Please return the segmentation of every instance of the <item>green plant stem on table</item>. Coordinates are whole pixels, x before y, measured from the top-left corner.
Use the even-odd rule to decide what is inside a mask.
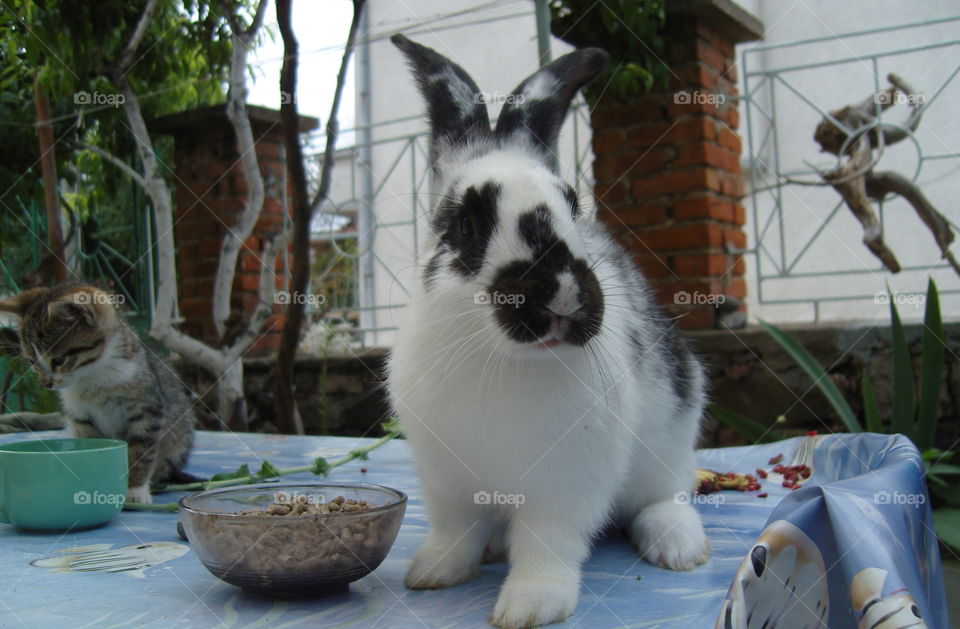
[[[201,491],[255,483],[269,479],[305,472],[311,472],[320,476],[327,476],[331,470],[357,459],[367,460],[369,453],[400,435],[395,420],[382,425],[387,434],[369,445],[349,451],[346,455],[329,463],[324,457],[318,457],[309,465],[278,469],[267,461],[263,462],[259,471],[255,473],[250,472],[247,464],[241,465],[236,472],[214,475],[210,480],[184,484],[173,484],[157,489],[154,493],[189,491]],[[125,502],[123,509],[141,511],[175,512],[179,509],[177,503],[160,503],[148,504]]]

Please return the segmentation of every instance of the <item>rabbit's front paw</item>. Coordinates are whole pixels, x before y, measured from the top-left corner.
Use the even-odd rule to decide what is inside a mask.
[[[570,615],[577,605],[579,586],[578,580],[535,576],[520,578],[508,579],[499,595],[492,615],[489,620],[490,624],[503,629],[518,629],[543,625],[561,621]]]
[[[698,514],[691,505],[668,500],[652,504],[641,510],[634,520],[631,527],[631,537],[638,548],[641,556],[648,561],[663,568],[681,571],[690,570],[708,560],[710,551],[709,541],[705,534]]]
[[[406,586],[413,589],[439,589],[453,586],[480,576],[480,564],[475,556],[467,556],[455,550],[424,545],[417,552],[414,557],[405,579]]]

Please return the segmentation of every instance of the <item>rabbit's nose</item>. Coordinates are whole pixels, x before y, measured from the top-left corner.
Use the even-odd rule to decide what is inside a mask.
[[[581,310],[583,306],[578,299],[579,287],[577,282],[572,273],[568,271],[564,271],[557,276],[558,289],[553,297],[546,306],[547,310],[560,317],[569,317]]]

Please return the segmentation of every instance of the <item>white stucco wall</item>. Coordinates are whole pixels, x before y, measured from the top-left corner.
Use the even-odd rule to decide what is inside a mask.
[[[881,269],[877,259],[861,244],[862,228],[844,205],[801,258],[797,255],[823,223],[840,198],[831,188],[783,187],[783,250],[780,243],[781,220],[771,215],[774,205],[772,192],[758,196],[755,208],[750,195],[744,201],[748,218],[747,230],[750,247],[757,245],[757,230],[771,221],[761,243],[778,262],[782,250],[795,278],[765,279],[759,285],[757,258],[748,256],[748,307],[752,315],[775,321],[888,319],[888,307],[873,298],[889,284],[895,292],[924,293],[928,275],[936,278],[941,292],[960,290],[960,279],[950,269],[929,270],[940,258],[931,234],[902,198],[884,204],[885,239],[903,266],[919,268],[894,275]],[[960,21],[915,28],[902,28],[906,24],[960,16],[960,3],[948,0],[903,3],[893,0],[806,0],[794,3],[743,0],[740,4],[764,22],[764,41],[738,46],[741,93],[746,78],[752,91],[764,77],[744,74],[845,59],[850,62],[781,73],[780,78],[825,111],[860,102],[874,91],[873,54],[960,40]],[[915,136],[925,156],[960,154],[960,125],[956,119],[960,97],[960,76],[951,77],[960,63],[955,45],[876,59],[881,88],[886,86],[886,74],[895,72],[929,99],[949,81],[929,107]],[[751,110],[754,150],[769,163],[779,156],[781,172],[805,169],[804,160],[825,168],[834,163],[831,156],[821,153],[812,136],[821,115],[788,87],[778,82],[771,91],[768,84],[751,94],[760,108],[774,112],[778,147],[758,148],[771,123]],[[959,224],[960,158],[924,161],[917,179],[928,198],[950,219]],[[886,150],[876,170],[894,170],[912,176],[918,165],[918,149],[908,140]],[[741,130],[744,140],[744,176],[749,190],[747,111],[741,104]],[[945,295],[941,305],[945,316],[953,318],[960,312],[960,295]],[[922,318],[923,306],[907,298],[899,306],[904,318]],[[856,301],[823,302],[816,312],[811,300],[852,294],[870,296]],[[842,37],[846,33],[898,25],[896,30],[867,36]],[[823,37],[831,40],[763,51],[766,46]],[[885,112],[885,118],[900,123],[909,112],[903,104]],[[765,277],[776,275],[779,271],[764,254],[760,269]],[[872,272],[831,276],[818,274],[867,269]],[[784,305],[769,303],[778,300],[799,300],[807,303]],[[758,187],[774,183],[757,172]],[[741,65],[746,51],[747,67]]]

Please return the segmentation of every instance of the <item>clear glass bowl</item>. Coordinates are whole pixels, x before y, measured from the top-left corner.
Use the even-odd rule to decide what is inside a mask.
[[[360,483],[332,483],[314,484],[266,483],[206,491],[186,496],[179,501],[179,518],[191,546],[208,570],[217,577],[256,595],[271,597],[319,596],[338,591],[377,568],[386,556],[394,542],[405,512],[407,497],[404,493],[387,487]],[[361,511],[277,516],[269,515],[241,515],[240,511],[265,509],[274,502],[331,502],[338,496],[375,505],[372,509]]]

